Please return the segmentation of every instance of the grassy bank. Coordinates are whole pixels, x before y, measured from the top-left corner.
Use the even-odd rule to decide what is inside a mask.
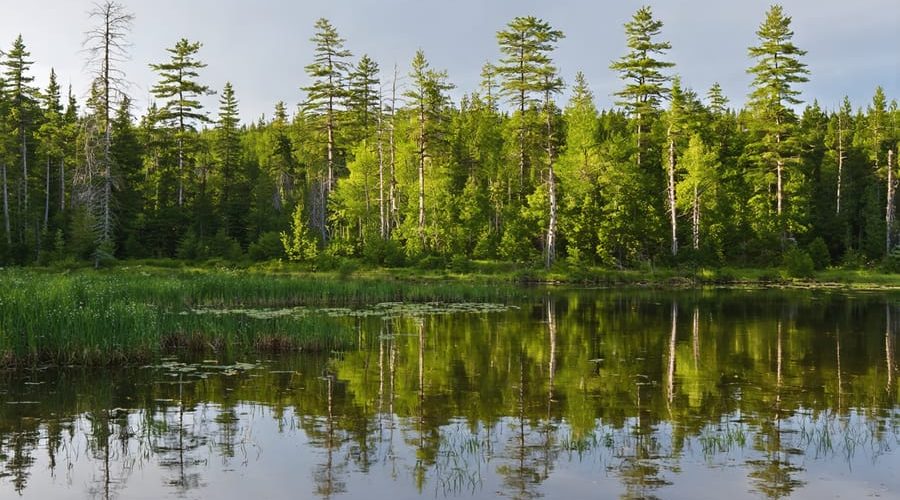
[[[477,286],[467,283],[424,281],[416,283],[394,280],[360,278],[349,280],[329,275],[271,273],[243,270],[150,267],[143,265],[123,265],[107,270],[8,269],[0,271],[0,366],[29,365],[47,362],[65,364],[103,364],[147,359],[176,349],[217,352],[235,350],[321,350],[341,347],[348,340],[348,328],[337,319],[324,315],[289,315],[195,314],[194,309],[278,308],[290,306],[350,306],[392,301],[424,302],[443,301],[447,302],[500,300],[518,292],[513,287]]]

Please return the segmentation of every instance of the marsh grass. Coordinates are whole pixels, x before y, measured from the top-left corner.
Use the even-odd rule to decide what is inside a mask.
[[[169,351],[181,349],[217,352],[251,349],[269,351],[339,349],[350,341],[349,329],[338,318],[323,314],[298,315],[192,314],[195,308],[240,308],[347,307],[394,301],[416,302],[498,300],[516,292],[509,288],[451,283],[422,283],[285,276],[223,270],[209,271],[131,267],[102,272],[88,270],[62,273],[12,269],[0,270],[0,366],[25,366],[40,363],[76,364],[114,364],[148,359]]]

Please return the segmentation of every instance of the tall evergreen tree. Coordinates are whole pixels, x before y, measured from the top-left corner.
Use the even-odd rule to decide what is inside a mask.
[[[347,107],[352,117],[354,131],[353,136],[356,142],[369,139],[373,132],[377,119],[380,91],[379,69],[378,64],[367,55],[363,55],[358,63],[349,74],[349,85],[347,91]]]
[[[29,58],[31,54],[27,50],[21,35],[19,35],[2,61],[7,88],[9,123],[18,143],[17,157],[21,170],[15,182],[16,190],[16,221],[19,244],[25,244],[25,229],[31,226],[29,219],[29,186],[31,179],[29,172],[29,160],[32,153],[29,147],[33,141],[37,104],[38,89],[32,86],[34,78],[28,73],[33,62]]]
[[[757,187],[757,192],[769,192],[771,174],[774,170],[775,213],[778,220],[777,227],[782,234],[792,229],[793,223],[782,219],[786,195],[785,184],[786,169],[789,164],[795,164],[798,156],[798,143],[796,135],[796,117],[791,107],[801,103],[800,92],[795,88],[796,84],[806,82],[808,71],[800,59],[806,52],[796,47],[792,41],[791,18],[785,15],[782,6],[774,5],[767,11],[766,18],[757,31],[759,44],[749,48],[749,54],[757,62],[747,70],[753,77],[752,88],[747,106],[752,114],[751,125],[755,135],[751,148],[758,163],[765,173],[763,178],[766,185]]]
[[[324,128],[326,135],[326,169],[324,181],[317,190],[313,211],[314,217],[313,223],[319,228],[323,241],[327,241],[326,221],[328,217],[328,208],[327,197],[334,188],[336,181],[336,132],[339,107],[344,102],[347,92],[345,82],[349,68],[348,58],[353,54],[344,48],[344,39],[340,37],[337,31],[327,19],[321,18],[315,22],[316,33],[311,40],[315,45],[313,62],[305,67],[306,71],[312,80],[311,84],[303,89],[307,94],[306,108],[323,116]]]
[[[503,92],[512,103],[517,111],[516,120],[518,146],[519,186],[520,193],[524,193],[526,175],[529,164],[526,145],[528,130],[528,118],[526,114],[528,108],[544,95],[547,85],[548,71],[552,66],[549,54],[554,48],[556,43],[563,35],[561,31],[555,30],[547,22],[532,16],[514,18],[505,29],[497,33],[497,39],[503,56],[495,69],[497,74],[502,80],[501,87]]]
[[[239,240],[243,239],[240,222],[240,216],[238,195],[236,187],[240,181],[240,174],[241,148],[239,130],[239,115],[238,104],[231,82],[226,82],[219,100],[219,116],[216,124],[214,146],[215,157],[218,168],[218,173],[220,188],[219,204],[225,231],[229,237]]]
[[[51,200],[51,174],[56,161],[61,161],[65,145],[63,108],[61,102],[60,86],[57,81],[55,70],[51,69],[48,86],[43,95],[42,123],[37,133],[41,149],[41,161],[45,161],[44,184],[44,208],[42,230],[47,233],[49,227]]]
[[[657,59],[672,47],[669,42],[655,40],[660,34],[664,23],[654,18],[650,6],[644,6],[639,9],[625,25],[625,30],[629,52],[609,66],[627,83],[623,89],[614,94],[621,99],[616,104],[623,107],[634,120],[636,143],[636,162],[639,171],[642,166],[642,156],[645,150],[645,133],[658,113],[660,103],[669,93],[668,82],[670,78],[662,72],[675,64]]]
[[[183,38],[172,48],[166,49],[171,56],[168,62],[149,65],[152,69],[159,73],[160,81],[150,89],[154,97],[165,100],[164,107],[160,109],[159,119],[176,129],[178,170],[177,177],[178,182],[177,203],[180,208],[185,202],[185,165],[190,147],[191,133],[195,131],[195,123],[207,123],[211,121],[197,98],[213,93],[208,86],[198,83],[199,71],[207,65],[194,58],[202,46],[201,42],[191,42]]]

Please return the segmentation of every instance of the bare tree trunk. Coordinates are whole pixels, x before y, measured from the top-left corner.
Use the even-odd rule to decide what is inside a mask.
[[[841,196],[842,180],[843,162],[845,158],[843,147],[843,127],[841,114],[839,112],[838,117],[838,169],[837,176],[836,199],[836,214],[840,215],[841,207]]]
[[[643,131],[642,116],[640,112],[637,115],[637,120],[636,141],[637,145],[636,152],[636,162],[638,171],[640,171],[642,164],[642,133]]]
[[[419,107],[419,124],[420,128],[419,149],[418,176],[419,187],[418,196],[418,230],[423,249],[426,245],[425,224],[426,224],[425,205],[425,167],[427,142],[424,103]],[[425,96],[422,96],[423,101]]]
[[[183,174],[184,168],[183,139],[184,129],[183,131],[183,124],[179,133],[178,144],[178,187],[177,202],[179,207],[183,206],[184,195]]]
[[[326,197],[334,188],[334,96],[329,94],[326,120],[327,138],[327,178]],[[329,89],[334,89],[332,74],[333,76],[333,62],[330,56],[328,58],[328,81]]]
[[[28,169],[27,156],[28,152],[26,135],[24,125],[23,123],[22,128],[22,158],[23,176],[22,180],[23,192],[23,206],[22,211],[27,217],[29,203],[28,182]]]
[[[378,163],[379,215],[379,221],[380,235],[382,239],[386,239],[387,235],[387,229],[385,208],[384,171],[383,132],[383,107],[381,97],[381,91],[379,91],[379,106],[377,118],[377,147]]]
[[[524,185],[526,164],[525,143],[526,130],[525,103],[525,90],[520,90],[520,109],[518,138],[519,142],[519,188],[520,196],[524,191]],[[524,73],[521,78],[524,82]]]
[[[699,196],[699,189],[695,182],[693,189],[692,216],[692,245],[694,250],[699,250],[700,234],[700,212],[701,210]]]
[[[895,183],[893,175],[893,150],[889,150],[887,157],[887,191],[886,214],[885,218],[886,224],[886,253],[890,253],[892,246],[892,237],[894,217],[894,197]]]
[[[64,158],[60,158],[60,212],[64,211],[66,207],[65,192],[65,162]]]
[[[11,238],[10,219],[8,197],[7,165],[4,162],[0,167],[2,171],[3,206],[4,224],[7,245],[11,245]]]
[[[395,174],[396,160],[395,125],[396,103],[396,90],[398,75],[398,68],[395,63],[394,70],[394,76],[392,82],[391,107],[390,118],[389,138],[390,168],[389,191],[389,213],[387,228],[387,235],[389,239],[393,229],[399,225],[397,195],[397,183]]]
[[[555,153],[553,145],[552,113],[549,90],[545,92],[545,100],[547,136],[548,172],[549,210],[549,221],[547,235],[545,263],[546,268],[550,268],[553,264],[556,258],[556,237],[558,221],[558,207],[554,167]]]
[[[49,217],[50,187],[51,179],[50,181],[51,163],[51,159],[48,154],[45,175],[45,202],[43,224],[43,230],[47,231],[48,227]]]
[[[782,213],[783,203],[783,168],[784,164],[783,159],[779,157],[776,162],[776,214],[780,217]],[[780,144],[781,140],[780,134],[776,134],[776,143]]]
[[[677,227],[676,189],[675,178],[675,143],[672,134],[670,126],[668,131],[669,139],[669,147],[667,175],[667,193],[670,216],[671,236],[671,252],[672,256],[677,256],[678,250]]]

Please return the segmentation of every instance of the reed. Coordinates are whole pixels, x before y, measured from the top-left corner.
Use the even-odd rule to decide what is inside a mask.
[[[337,349],[349,342],[348,330],[339,319],[316,315],[297,317],[249,317],[245,315],[192,314],[190,309],[200,307],[355,306],[387,301],[413,302],[497,300],[515,293],[514,289],[453,283],[415,283],[381,280],[344,280],[311,276],[269,275],[249,272],[172,270],[153,268],[121,268],[105,272],[85,271],[57,273],[15,269],[0,270],[0,366],[19,366],[43,363],[78,364],[110,364],[147,359],[175,349],[221,351],[254,349],[264,351]]]

